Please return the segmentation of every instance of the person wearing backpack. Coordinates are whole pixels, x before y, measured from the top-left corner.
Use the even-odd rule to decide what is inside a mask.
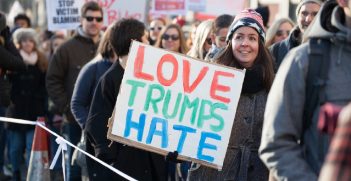
[[[329,136],[318,131],[317,127],[318,117],[320,106],[326,103],[332,103],[336,105],[343,106],[351,101],[351,96],[350,92],[351,88],[351,17],[351,0],[330,0],[325,3],[316,17],[315,22],[311,25],[309,35],[308,33],[309,40],[305,43],[294,49],[287,55],[278,71],[269,94],[267,102],[260,149],[259,148],[260,157],[277,180],[292,180],[297,181],[304,180],[313,181],[317,180],[322,165],[329,146],[330,140]],[[314,81],[310,81],[310,70],[315,69],[315,67],[327,62],[321,69],[316,69],[324,73],[318,75]],[[308,89],[312,86],[319,86],[319,92],[310,95]],[[311,48],[314,43],[321,46],[318,48]],[[316,106],[307,106],[311,102],[316,102]],[[312,97],[317,97],[317,100],[307,101]],[[312,56],[309,52],[313,52],[317,54]]]

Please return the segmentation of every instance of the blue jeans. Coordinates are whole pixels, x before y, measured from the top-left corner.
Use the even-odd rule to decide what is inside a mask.
[[[72,156],[74,150],[75,149],[68,145],[67,150],[65,153],[65,156],[66,178],[67,181],[80,180],[81,180],[81,170],[79,166],[75,164],[71,166]],[[75,122],[73,123],[64,123],[63,128],[63,134],[62,134],[65,139],[75,145],[77,145],[80,140],[81,134],[81,129],[77,123]]]
[[[24,131],[26,132],[20,131],[8,130],[8,134],[10,139],[9,143],[9,147],[10,161],[12,165],[12,172],[19,171],[19,170],[23,156],[23,151],[25,148],[26,158],[26,164],[28,168],[31,151],[34,133],[34,129],[31,129],[31,130]]]

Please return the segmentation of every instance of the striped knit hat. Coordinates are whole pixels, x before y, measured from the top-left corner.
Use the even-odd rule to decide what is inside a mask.
[[[235,31],[239,28],[245,26],[251,27],[257,31],[260,37],[261,41],[265,42],[265,34],[262,16],[254,10],[252,9],[245,9],[235,16],[235,18],[229,29],[226,40],[227,43],[231,40]]]

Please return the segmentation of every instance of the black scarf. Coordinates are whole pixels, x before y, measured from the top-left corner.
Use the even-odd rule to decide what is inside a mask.
[[[253,66],[252,68],[248,69],[246,69],[246,72],[243,84],[242,90],[242,94],[253,94],[258,92],[264,89],[263,71],[261,67],[259,66]]]

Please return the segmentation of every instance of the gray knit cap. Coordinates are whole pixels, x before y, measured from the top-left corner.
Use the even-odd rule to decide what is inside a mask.
[[[298,15],[302,6],[307,3],[315,3],[321,6],[322,5],[322,1],[318,0],[300,0],[300,1],[296,9],[296,17],[298,17]]]

